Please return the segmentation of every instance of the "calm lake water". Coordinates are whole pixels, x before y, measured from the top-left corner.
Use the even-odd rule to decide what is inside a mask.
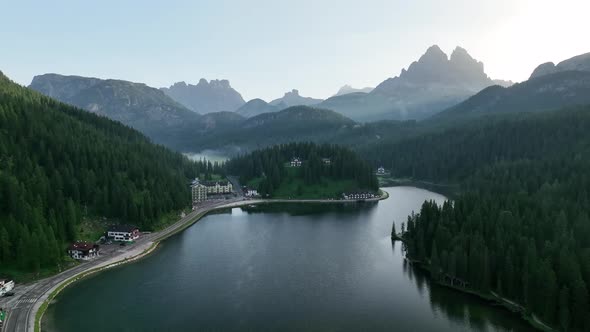
[[[387,188],[390,199],[378,203],[339,205],[270,205],[244,209],[235,209],[208,216],[183,232],[165,241],[157,252],[144,260],[103,273],[68,287],[48,309],[43,330],[71,331],[364,331],[532,331],[518,316],[474,298],[439,286],[431,285],[425,275],[403,263],[401,243],[391,244],[390,235],[392,220],[396,221],[398,229],[412,211],[418,211],[424,200],[444,201],[444,197],[435,193],[410,187]]]

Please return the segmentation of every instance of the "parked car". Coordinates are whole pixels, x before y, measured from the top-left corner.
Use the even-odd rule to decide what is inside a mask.
[[[3,295],[6,296],[13,296],[16,294],[13,292],[9,292],[11,291],[7,292]]]

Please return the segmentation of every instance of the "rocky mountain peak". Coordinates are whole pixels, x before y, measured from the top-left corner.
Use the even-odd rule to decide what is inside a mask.
[[[300,91],[296,89],[292,89],[290,92],[286,92],[285,95],[285,97],[289,96],[296,97],[300,96],[299,92]]]
[[[422,63],[426,62],[433,63],[438,63],[447,61],[448,59],[447,55],[442,51],[438,45],[431,45],[427,50],[419,59],[418,62],[422,62]]]
[[[546,62],[536,67],[532,73],[529,79],[531,79],[553,73],[556,71],[556,65],[552,62]]]
[[[186,107],[198,113],[227,112],[232,112],[236,110],[246,103],[240,94],[232,88],[229,81],[224,79],[220,80],[215,79],[209,81],[202,77],[196,85],[188,84],[182,82],[176,83],[168,88],[162,88],[162,91],[172,98]]]

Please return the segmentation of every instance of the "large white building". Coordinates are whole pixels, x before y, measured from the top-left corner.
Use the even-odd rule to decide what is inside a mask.
[[[193,205],[199,202],[204,201],[208,199],[209,195],[224,194],[229,194],[233,192],[233,187],[230,181],[200,181],[198,178],[191,182],[191,188]]]
[[[107,237],[111,238],[116,241],[131,242],[139,238],[140,233],[138,228],[134,226],[128,225],[112,225],[107,232]]]

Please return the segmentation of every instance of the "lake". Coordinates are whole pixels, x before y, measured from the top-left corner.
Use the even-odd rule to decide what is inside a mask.
[[[412,187],[385,188],[390,194],[389,199],[376,203],[263,205],[250,208],[238,208],[209,215],[183,232],[166,240],[154,254],[143,260],[102,273],[66,288],[49,308],[43,323],[43,330],[61,331],[396,331],[534,331],[516,315],[471,296],[431,284],[425,274],[404,263],[401,243],[392,244],[390,238],[391,224],[395,220],[398,231],[412,211],[418,211],[424,200],[444,201],[444,196]]]

